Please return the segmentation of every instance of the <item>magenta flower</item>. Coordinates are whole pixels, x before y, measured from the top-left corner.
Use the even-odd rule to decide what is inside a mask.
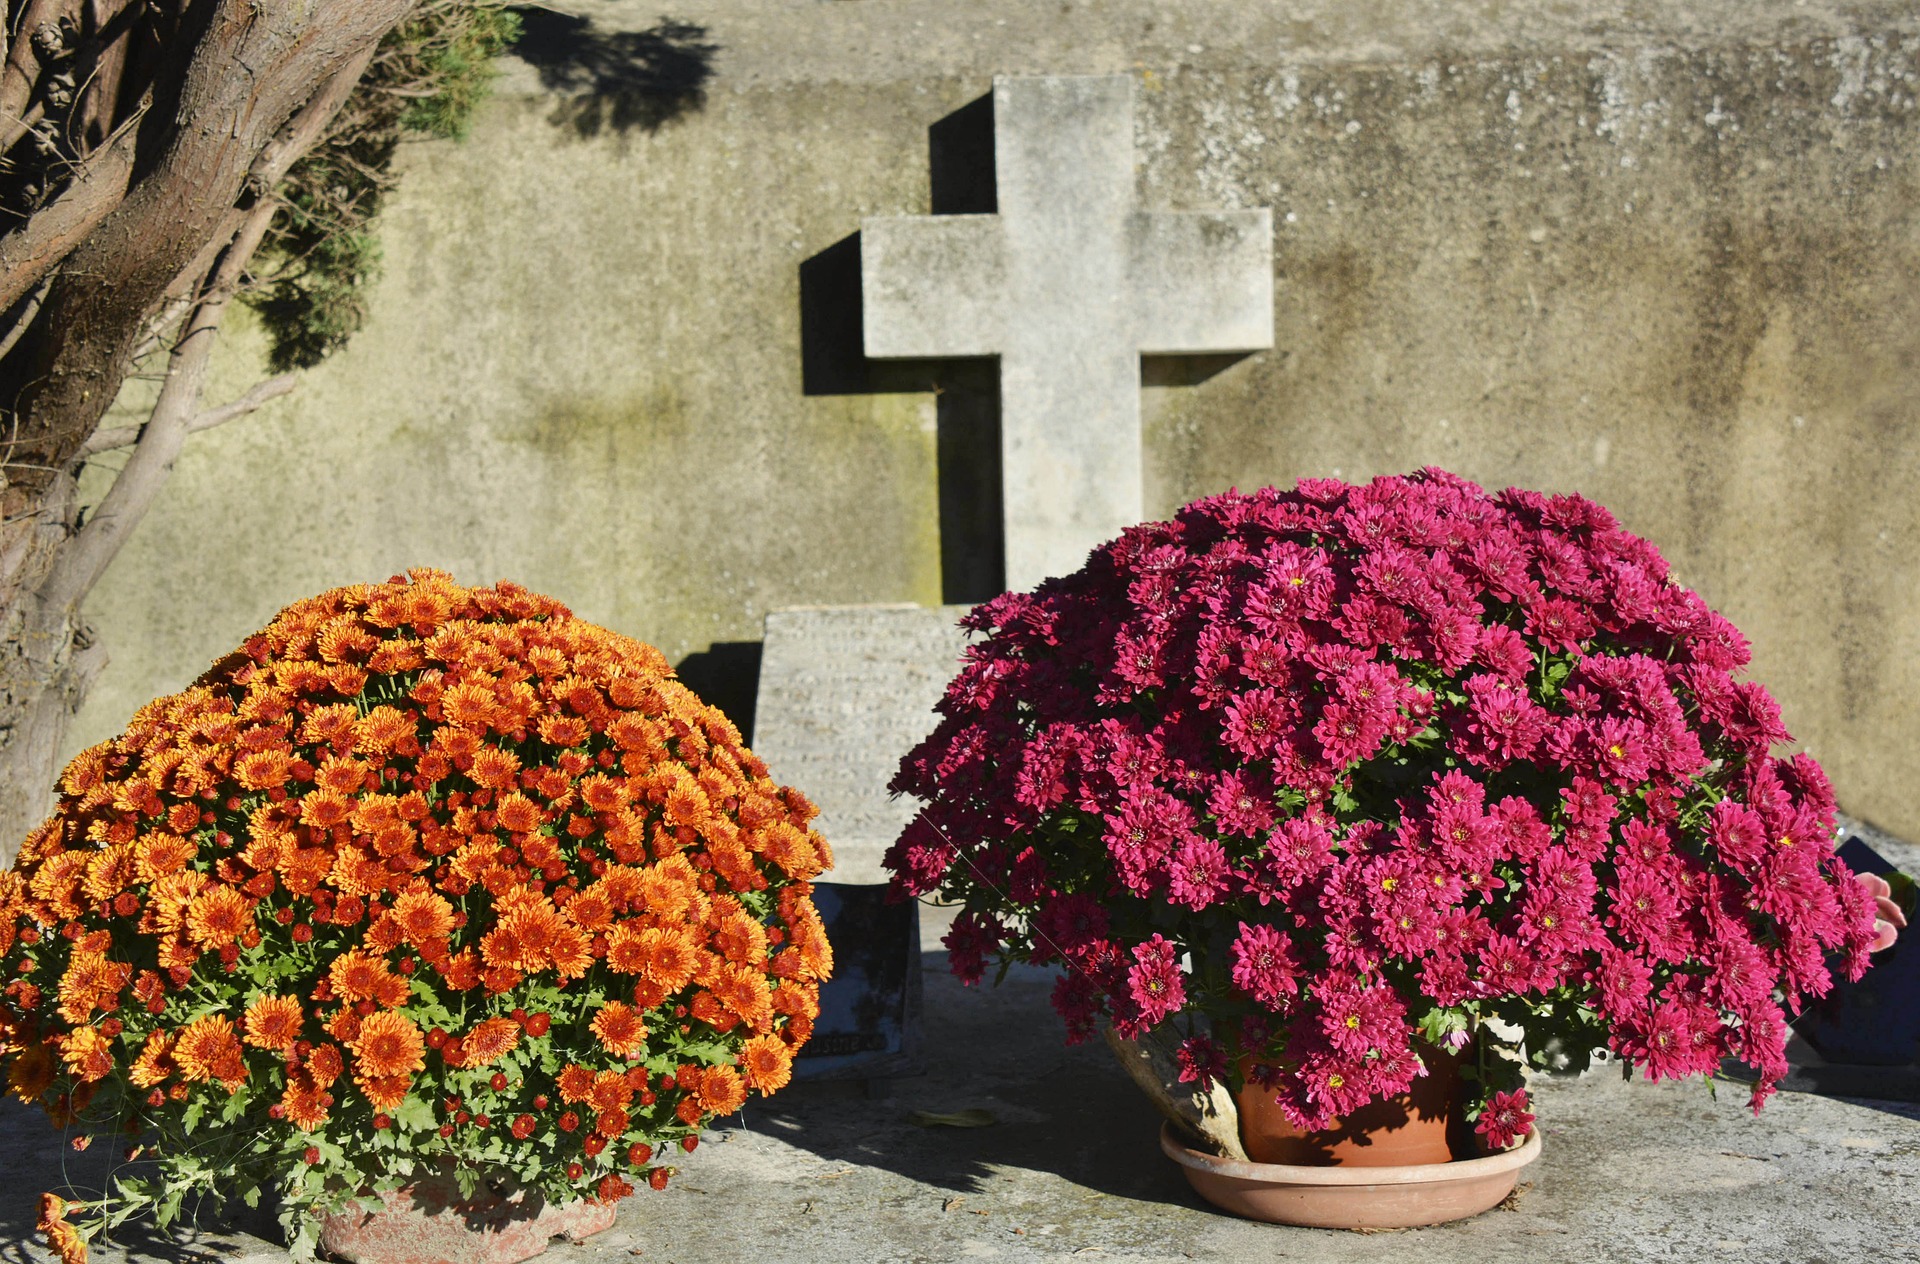
[[[1127,989],[1137,1009],[1137,1020],[1143,1028],[1151,1028],[1182,1007],[1187,1000],[1184,979],[1175,960],[1174,945],[1158,934],[1133,949],[1135,964],[1127,971]]]
[[[1488,1149],[1494,1151],[1504,1150],[1533,1131],[1535,1116],[1526,1109],[1530,1104],[1527,1092],[1523,1089],[1509,1092],[1497,1092],[1491,1095],[1482,1110],[1475,1131],[1483,1138]]]
[[[1751,653],[1737,629],[1673,580],[1659,552],[1590,500],[1514,489],[1496,494],[1434,469],[1358,486],[1330,479],[1207,498],[1101,546],[1081,571],[977,606],[963,620],[976,635],[931,735],[904,758],[891,787],[925,806],[886,857],[899,898],[939,893],[968,907],[947,938],[951,967],[971,981],[993,956],[1060,966],[1055,1005],[1075,1040],[1108,1023],[1131,1035],[1183,1014],[1208,1021],[1212,1037],[1185,1050],[1196,1080],[1248,1057],[1292,1119],[1306,1127],[1405,1086],[1421,1071],[1414,1021],[1441,1006],[1471,1016],[1518,997],[1552,1009],[1536,1039],[1574,1017],[1597,1019],[1598,1038],[1652,1076],[1696,1075],[1735,1055],[1758,1070],[1756,1106],[1784,1069],[1785,1018],[1860,970],[1893,923],[1832,853],[1834,791],[1813,759],[1773,757],[1788,731],[1765,688],[1738,677]],[[1523,1136],[1526,1098],[1496,1076],[1476,1083],[1490,1145]]]

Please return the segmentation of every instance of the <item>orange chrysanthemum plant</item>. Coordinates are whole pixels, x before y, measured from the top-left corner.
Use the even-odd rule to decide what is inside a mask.
[[[730,722],[679,683],[656,649],[580,621],[559,603],[509,584],[468,590],[435,571],[338,590],[293,605],[189,689],[143,707],[121,737],[81,753],[63,773],[58,811],[26,840],[13,871],[0,875],[0,1068],[10,1092],[80,1132],[122,1132],[158,1169],[82,1210],[55,1197],[41,1209],[50,1241],[71,1258],[88,1237],[150,1207],[167,1223],[191,1190],[275,1191],[297,1252],[310,1257],[321,1217],[430,1172],[450,1173],[468,1198],[486,1186],[531,1186],[550,1203],[622,1197],[637,1179],[664,1187],[668,1146],[693,1150],[701,1125],[787,1083],[793,1054],[808,1038],[832,959],[808,884],[831,860],[802,795],[776,786]]]

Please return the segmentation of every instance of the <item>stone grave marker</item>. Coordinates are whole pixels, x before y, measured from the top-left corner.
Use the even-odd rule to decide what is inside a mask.
[[[1007,586],[1018,589],[1079,568],[1092,548],[1142,519],[1141,356],[1248,353],[1273,344],[1270,211],[1160,212],[1136,206],[1131,76],[995,78],[992,96],[993,193],[958,213],[863,220],[860,233],[860,307],[865,355],[871,359],[999,358],[1002,542]],[[910,907],[882,905],[883,856],[914,810],[885,792],[900,758],[933,728],[935,703],[959,664],[965,638],[954,624],[965,607],[870,606],[780,610],[767,617],[754,747],[783,781],[802,787],[823,809],[816,826],[835,848],[837,865],[820,889],[840,973],[823,992],[823,1015],[798,1067],[802,1075],[894,1075],[914,1064],[919,988],[917,924]]]
[[[836,974],[822,992],[822,1012],[795,1068],[801,1078],[875,1078],[918,1069],[920,980],[917,906],[886,903],[882,857],[914,810],[911,800],[891,800],[886,789],[901,756],[931,731],[938,718],[932,709],[958,666],[967,635],[955,625],[965,606],[890,605],[783,609],[766,616],[753,748],[782,782],[800,787],[822,809],[815,825],[834,847],[835,865],[815,887],[836,958]]]
[[[1005,584],[1019,590],[1079,568],[1090,549],[1143,519],[1140,356],[1248,353],[1273,345],[1271,212],[1267,209],[1203,212],[1148,211],[1136,206],[1132,76],[1121,76],[996,78],[992,87],[995,213],[865,218],[860,237],[865,352],[871,358],[999,357]]]

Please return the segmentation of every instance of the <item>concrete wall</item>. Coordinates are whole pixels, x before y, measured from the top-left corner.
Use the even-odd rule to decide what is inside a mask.
[[[368,330],[262,415],[195,439],[160,504],[89,604],[114,660],[75,730],[75,745],[111,734],[145,697],[180,685],[288,600],[318,588],[432,563],[473,582],[515,577],[678,657],[715,642],[756,638],[764,611],[782,604],[941,600],[935,398],[929,393],[802,394],[797,269],[871,216],[928,208],[927,127],[987,91],[992,73],[1137,73],[1141,197],[1149,207],[1275,207],[1276,347],[1194,385],[1147,385],[1147,507],[1155,514],[1217,489],[1330,473],[1353,479],[1439,462],[1484,483],[1586,492],[1661,546],[1682,577],[1744,628],[1796,734],[1828,765],[1850,810],[1900,834],[1920,835],[1920,439],[1919,21],[1908,4],[1724,0],[1686,4],[1322,4],[853,0],[784,5],[709,0],[677,6],[719,48],[704,107],[664,126],[582,137],[529,68],[517,67],[466,143],[415,146],[382,230],[387,259]],[[237,393],[260,372],[257,340],[239,330],[223,355],[220,392]],[[606,29],[650,27],[658,6],[614,0],[579,6]]]

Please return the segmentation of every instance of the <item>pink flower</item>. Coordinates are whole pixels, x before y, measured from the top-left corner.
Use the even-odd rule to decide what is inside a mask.
[[[1238,936],[1230,949],[1232,962],[1231,978],[1234,986],[1267,1008],[1280,1011],[1297,992],[1300,964],[1295,956],[1291,940],[1285,933],[1266,925],[1252,925],[1241,921]]]
[[[1198,911],[1219,902],[1229,891],[1229,867],[1225,849],[1216,841],[1190,837],[1180,844],[1169,867],[1169,897],[1173,902]]]
[[[1257,837],[1272,829],[1274,822],[1272,789],[1260,778],[1244,769],[1221,776],[1209,799],[1209,807],[1215,815],[1218,826],[1223,832],[1248,837]]]
[[[1530,1103],[1526,1089],[1512,1091],[1496,1092],[1489,1097],[1481,1112],[1476,1129],[1490,1151],[1504,1150],[1533,1131],[1535,1116],[1527,1110]]]
[[[1292,728],[1294,710],[1285,697],[1274,690],[1260,689],[1242,695],[1226,707],[1226,720],[1222,735],[1227,744],[1242,756],[1259,757],[1272,753]]]
[[[1553,722],[1549,713],[1507,679],[1488,675],[1471,677],[1463,686],[1469,703],[1459,728],[1465,740],[1460,743],[1461,754],[1472,764],[1495,770],[1529,758]]]
[[[1663,557],[1589,500],[1511,489],[1493,496],[1460,477],[1431,469],[1354,486],[1329,479],[1206,498],[1097,549],[1083,570],[977,606],[963,622],[978,635],[928,737],[903,760],[892,786],[928,805],[887,855],[897,897],[941,891],[970,906],[947,940],[954,970],[978,979],[988,957],[1060,964],[1068,971],[1054,997],[1073,1040],[1105,1018],[1130,1035],[1185,1013],[1282,1060],[1269,1085],[1295,1122],[1327,1119],[1408,1084],[1419,1071],[1404,1015],[1432,1006],[1526,998],[1548,1013],[1534,1039],[1579,1010],[1599,1017],[1610,1045],[1655,1076],[1694,1075],[1734,1052],[1760,1069],[1757,1104],[1784,1070],[1782,1016],[1863,969],[1876,940],[1876,899],[1832,856],[1833,788],[1811,758],[1772,759],[1787,730],[1764,688],[1731,678],[1751,654],[1738,630],[1673,581]],[[1520,1136],[1525,1097],[1495,1095],[1483,1116],[1498,1145]],[[1215,1045],[1191,1044],[1184,1057],[1195,1079],[1218,1075]],[[1176,957],[1192,952],[1193,991]]]
[[[1194,1083],[1203,1091],[1209,1090],[1216,1080],[1223,1080],[1227,1073],[1227,1057],[1225,1051],[1212,1040],[1204,1036],[1194,1036],[1183,1041],[1176,1052],[1176,1061],[1179,1068],[1179,1082]]]
[[[1157,934],[1133,949],[1135,964],[1127,971],[1127,990],[1137,1009],[1138,1022],[1143,1029],[1150,1029],[1181,1008],[1186,1000],[1184,978],[1175,960],[1174,944]]]

